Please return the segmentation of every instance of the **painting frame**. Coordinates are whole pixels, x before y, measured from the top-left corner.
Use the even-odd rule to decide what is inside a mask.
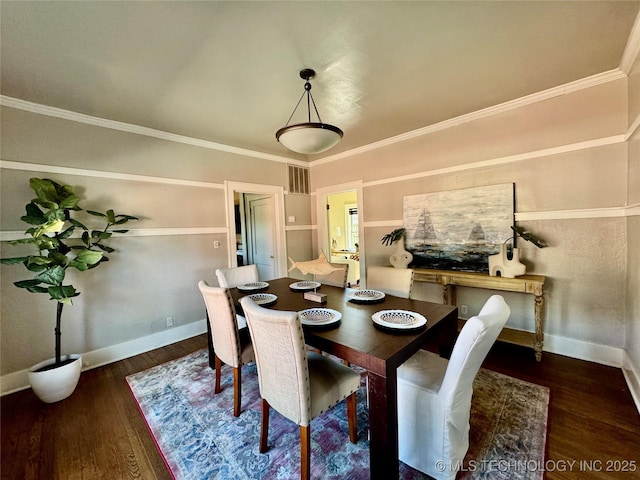
[[[488,272],[488,257],[499,252],[501,244],[513,238],[513,230],[515,215],[515,183],[504,183],[500,184],[404,196],[403,203],[403,226],[405,230],[405,249],[414,255],[410,267],[417,268],[474,272]]]

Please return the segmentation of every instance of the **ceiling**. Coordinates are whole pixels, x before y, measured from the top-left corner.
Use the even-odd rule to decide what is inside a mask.
[[[392,1],[380,2],[358,1],[203,1],[38,2],[2,0],[0,4],[1,28],[1,93],[5,96],[244,149],[301,160],[308,158],[288,151],[275,140],[275,131],[286,123],[304,88],[298,72],[305,67],[317,70],[311,89],[323,121],[341,127],[345,137],[336,147],[310,160],[343,152],[619,67],[640,7],[640,1],[494,1]]]

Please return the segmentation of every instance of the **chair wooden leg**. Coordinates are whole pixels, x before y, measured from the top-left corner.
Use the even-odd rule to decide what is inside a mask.
[[[265,453],[267,450],[268,435],[269,423],[269,417],[270,405],[263,397],[262,402],[261,427],[260,444],[259,449],[260,453]]]
[[[241,367],[235,367],[234,370],[234,416],[237,417],[240,415],[241,405]]]
[[[221,389],[220,383],[221,381],[221,370],[222,362],[219,357],[215,354],[215,386],[214,393],[220,393]]]
[[[349,430],[349,437],[351,443],[357,443],[357,406],[356,393],[352,393],[346,400],[347,404],[347,414]]]
[[[306,426],[301,425],[300,428],[301,462],[301,480],[310,480],[310,463],[311,445],[310,432],[311,428],[310,425]]]

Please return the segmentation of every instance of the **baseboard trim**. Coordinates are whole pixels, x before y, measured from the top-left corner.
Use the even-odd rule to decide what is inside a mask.
[[[202,319],[191,323],[162,331],[140,338],[82,354],[83,358],[83,371],[95,368],[143,353],[202,334],[206,332],[206,320]],[[10,394],[30,387],[27,374],[27,369],[0,377],[0,396]]]
[[[623,363],[622,371],[635,404],[638,411],[640,414],[640,375],[637,370],[634,366],[629,356],[625,351],[624,358],[624,365]]]
[[[613,367],[622,368],[623,364],[624,350],[621,348],[587,342],[570,338],[545,334],[543,351],[566,356],[577,359],[584,360]]]
[[[640,377],[635,370],[624,349],[591,343],[554,335],[545,335],[544,351],[615,367],[621,368],[633,397],[635,403],[640,413]],[[206,320],[202,319],[185,325],[159,332],[140,338],[83,354],[83,371],[95,368],[156,349],[183,340],[202,334],[206,332]],[[0,395],[4,396],[30,387],[26,369],[0,377]]]

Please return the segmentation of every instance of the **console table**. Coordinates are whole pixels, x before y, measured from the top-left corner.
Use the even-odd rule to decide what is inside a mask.
[[[496,276],[490,276],[486,273],[479,273],[424,269],[416,268],[414,272],[414,281],[441,284],[443,288],[443,304],[456,305],[456,286],[470,287],[512,292],[516,292],[534,295],[535,323],[535,333],[505,328],[500,335],[498,339],[502,341],[533,348],[535,353],[535,357],[537,361],[541,360],[544,335],[544,295],[543,288],[546,277],[538,275],[524,275],[513,278],[508,278]]]

